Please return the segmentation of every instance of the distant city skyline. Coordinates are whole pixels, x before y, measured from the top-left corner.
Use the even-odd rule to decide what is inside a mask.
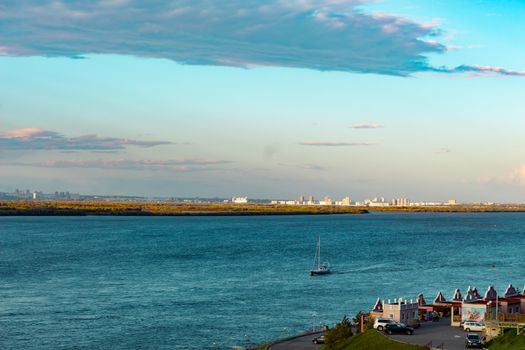
[[[445,202],[453,197],[462,202],[525,202],[525,117],[525,47],[521,44],[524,33],[525,3],[520,1],[415,1],[402,0],[240,1],[218,2],[178,0],[153,5],[135,0],[80,2],[30,0],[6,5],[0,12],[3,33],[0,44],[0,193],[20,188],[34,188],[51,193],[61,189],[76,193],[142,196],[288,198],[304,195],[362,198],[376,196]]]
[[[107,193],[102,194],[86,193],[77,193],[64,190],[59,190],[52,192],[47,192],[36,189],[20,189],[18,188],[12,191],[0,191],[0,200],[65,200],[106,199],[157,200],[177,201],[216,202],[228,202],[240,204],[253,203],[264,203],[290,205],[318,205],[355,206],[390,206],[438,205],[477,204],[491,205],[496,204],[524,204],[519,202],[511,203],[500,203],[487,201],[483,202],[461,202],[456,199],[449,199],[445,201],[423,200],[412,200],[406,197],[400,197],[388,198],[381,196],[369,196],[365,198],[358,198],[347,195],[325,196],[317,197],[313,195],[299,195],[294,198],[275,197],[269,198],[264,197],[256,198],[250,198],[246,196],[236,196],[222,197],[218,196],[202,197],[197,196],[193,197],[171,195],[167,194],[159,196],[146,196],[115,194]]]

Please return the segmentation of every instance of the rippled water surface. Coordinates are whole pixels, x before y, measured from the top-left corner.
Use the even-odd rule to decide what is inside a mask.
[[[509,281],[522,288],[525,281],[525,213],[464,214],[374,213],[352,216],[175,217],[71,217],[0,218],[0,349],[221,349],[296,333],[314,325],[337,322],[344,314],[354,315],[358,310],[368,310],[377,298],[415,298],[420,291],[431,301],[439,289],[449,298],[456,287],[463,288],[473,284],[483,291],[492,282],[501,290]],[[309,277],[308,272],[313,261],[318,233],[322,236],[322,253],[332,265],[335,273],[329,276]]]

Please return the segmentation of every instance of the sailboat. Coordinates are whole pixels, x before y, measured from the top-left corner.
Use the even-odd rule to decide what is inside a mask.
[[[325,262],[321,263],[320,244],[320,236],[319,236],[317,245],[316,254],[314,259],[314,263],[311,271],[310,272],[310,276],[321,275],[330,274],[331,272],[329,263]]]

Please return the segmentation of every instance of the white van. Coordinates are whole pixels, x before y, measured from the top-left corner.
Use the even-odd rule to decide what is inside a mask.
[[[480,322],[472,321],[465,321],[463,324],[463,328],[466,332],[477,331],[481,332],[482,331],[485,329],[485,324]]]
[[[393,320],[394,319],[384,318],[379,317],[375,319],[374,323],[373,328],[379,330],[377,331],[381,331],[383,330],[385,325],[387,324],[396,323],[398,323]]]

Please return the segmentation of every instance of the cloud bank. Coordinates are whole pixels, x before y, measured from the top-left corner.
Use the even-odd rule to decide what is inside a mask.
[[[434,152],[437,154],[447,154],[452,152],[452,150],[448,148],[441,148],[437,150]]]
[[[525,77],[525,72],[518,71],[506,69],[501,67],[489,66],[467,65],[461,65],[451,69],[446,67],[436,68],[435,71],[443,73],[466,73],[475,76],[498,75],[506,76],[510,76]]]
[[[514,71],[498,67],[463,65],[453,68],[430,66],[427,55],[445,53],[453,49],[436,41],[442,31],[434,24],[418,23],[402,17],[383,13],[367,13],[359,7],[374,0],[222,0],[150,0],[103,0],[93,1],[71,0],[6,0],[0,3],[0,21],[2,32],[0,39],[0,55],[19,56],[37,56],[82,58],[85,54],[115,54],[168,59],[187,64],[234,66],[238,67],[273,66],[405,76],[418,72],[463,73],[488,73],[506,76],[525,76],[525,72]]]
[[[426,54],[447,52],[447,47],[432,39],[440,35],[439,29],[432,25],[417,23],[399,16],[364,12],[359,7],[371,0],[271,0],[262,2],[258,0],[195,0],[153,1],[131,0],[72,1],[7,0],[0,3],[0,19],[2,23],[2,35],[0,39],[0,54],[16,56],[30,55],[80,57],[86,54],[117,54],[164,58],[187,64],[220,65],[247,67],[254,66],[274,66],[395,75],[408,75],[412,73],[432,70],[427,61]]]
[[[128,146],[149,147],[172,144],[171,142],[163,141],[143,141],[110,137],[103,137],[95,135],[86,135],[75,137],[67,137],[57,132],[44,130],[36,128],[24,128],[4,132],[0,132],[0,150],[58,150],[71,151],[78,150],[107,151],[124,149]]]
[[[231,163],[230,161],[218,160],[218,161],[198,159],[166,160],[141,160],[119,159],[94,159],[90,160],[57,160],[34,163],[10,163],[7,165],[39,167],[48,168],[84,168],[103,169],[126,170],[160,170],[182,172],[209,170],[215,169],[217,166]]]
[[[521,165],[521,166],[515,169],[507,176],[509,181],[511,182],[518,183],[522,185],[525,185],[525,165]]]
[[[382,125],[380,125],[376,123],[357,123],[359,124],[354,124],[350,126],[350,128],[355,129],[373,129],[382,128]]]
[[[323,166],[315,164],[308,163],[298,164],[293,164],[279,163],[280,166],[287,167],[292,167],[301,169],[306,170],[310,170],[323,171],[327,170],[327,168]]]
[[[504,175],[494,177],[490,177],[486,176],[481,178],[481,182],[488,183],[492,182],[510,184],[525,185],[525,164],[520,166],[519,166],[508,173]]]
[[[374,143],[356,142],[341,142],[321,141],[308,141],[299,143],[300,145],[307,146],[328,147],[336,147],[355,146],[368,146],[375,145]]]

